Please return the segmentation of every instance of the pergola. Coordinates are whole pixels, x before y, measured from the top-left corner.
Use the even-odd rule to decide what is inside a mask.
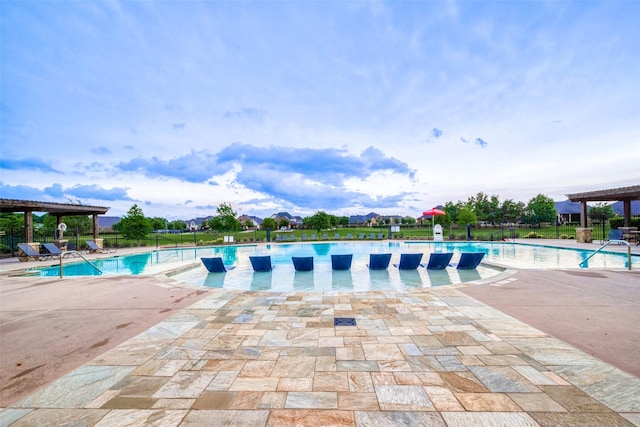
[[[566,195],[569,200],[581,203],[581,228],[587,228],[587,202],[619,201],[623,201],[624,226],[627,227],[631,226],[631,200],[640,200],[640,185],[593,191],[580,193],[568,194]]]
[[[92,215],[93,219],[92,224],[93,238],[98,239],[98,215],[106,213],[110,208],[84,205],[22,200],[10,199],[0,199],[0,212],[24,212],[25,243],[33,243],[33,212],[45,212],[56,216],[58,224],[62,223],[63,216],[83,216]]]

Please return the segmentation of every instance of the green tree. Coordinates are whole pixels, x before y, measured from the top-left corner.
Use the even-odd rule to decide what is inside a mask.
[[[66,224],[68,232],[74,231],[74,234],[77,227],[78,232],[82,234],[91,232],[93,226],[91,217],[86,215],[82,216],[64,216],[61,221]],[[43,221],[43,227],[48,230],[57,229],[57,220],[56,216],[48,214],[44,214],[42,219]]]
[[[460,225],[466,225],[468,224],[475,225],[478,221],[477,215],[475,213],[470,207],[465,207],[459,210],[457,224]]]
[[[275,219],[271,218],[266,218],[262,221],[261,228],[262,229],[276,229],[277,225]]]
[[[233,209],[230,203],[221,203],[217,208],[217,218],[219,218],[222,224],[222,231],[236,231],[241,228],[241,224],[237,217],[237,213]],[[211,227],[211,220],[210,225]]]
[[[281,227],[289,228],[290,224],[290,222],[288,218],[284,217],[280,218],[279,217],[278,226]]]
[[[503,200],[503,202],[500,209],[501,213],[501,222],[505,222],[514,223],[520,220],[524,215],[525,206],[523,202],[516,202],[510,199]]]
[[[443,210],[446,212],[449,219],[452,223],[458,223],[458,217],[460,210],[462,207],[462,202],[458,201],[458,203],[454,204],[454,203],[450,201],[444,204]]]
[[[148,235],[152,228],[149,219],[145,217],[141,208],[134,204],[120,221],[113,226],[115,230],[123,234],[126,239],[132,239],[138,241]]]
[[[0,213],[0,230],[7,232],[9,232],[12,230],[15,232],[20,231],[24,229],[24,214],[6,213]]]
[[[615,213],[612,208],[611,205],[603,202],[599,202],[589,208],[588,217],[594,222],[601,222],[604,215],[605,220],[609,219],[615,216]]]
[[[542,194],[539,194],[528,201],[525,211],[525,221],[530,224],[535,224],[539,225],[544,222],[555,222],[557,215],[554,200]]]
[[[303,223],[313,229],[319,232],[324,229],[327,229],[331,227],[331,222],[330,215],[322,211],[318,211],[313,216],[307,217],[303,219]]]
[[[349,224],[349,217],[347,216],[342,216],[338,217],[338,225],[343,226],[348,226]]]
[[[167,221],[165,218],[157,217],[152,217],[154,218],[149,218],[152,230],[164,230],[167,226]]]
[[[401,224],[412,225],[416,223],[416,219],[412,217],[408,216],[407,217],[403,217],[401,220]]]

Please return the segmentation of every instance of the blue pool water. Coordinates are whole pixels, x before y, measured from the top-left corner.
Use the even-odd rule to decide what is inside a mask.
[[[499,273],[500,269],[482,265],[476,270],[464,271],[448,268],[444,271],[431,271],[421,268],[416,271],[400,271],[391,266],[387,271],[368,271],[369,253],[393,253],[391,263],[398,263],[401,253],[424,253],[423,262],[427,263],[430,252],[454,252],[453,262],[457,262],[460,252],[485,252],[485,261],[508,267],[523,268],[576,268],[592,251],[503,242],[470,243],[464,242],[382,242],[342,242],[302,243],[168,249],[138,254],[97,259],[93,262],[101,270],[103,275],[123,275],[156,274],[196,263],[197,267],[172,276],[177,279],[192,284],[233,289],[287,291],[303,289],[320,291],[339,290],[363,291],[378,289],[393,289],[398,290],[452,284],[491,277]],[[627,256],[617,253],[601,253],[589,260],[588,267],[603,268],[626,268]],[[200,257],[221,256],[226,265],[236,265],[235,269],[225,274],[209,274],[200,262]],[[270,255],[275,268],[271,273],[254,273],[248,260],[251,255]],[[71,262],[65,260],[63,276],[100,274],[85,262]],[[352,268],[348,271],[331,271],[330,254],[353,254]],[[314,256],[314,272],[295,272],[291,260],[291,256]],[[43,276],[59,276],[58,265],[34,270]],[[633,267],[640,268],[640,257],[634,256]]]

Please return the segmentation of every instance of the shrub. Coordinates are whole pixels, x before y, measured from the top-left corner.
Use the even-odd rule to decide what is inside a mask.
[[[537,233],[532,231],[533,232],[528,233],[526,237],[527,238],[531,238],[535,239],[536,238],[540,238],[540,237]]]

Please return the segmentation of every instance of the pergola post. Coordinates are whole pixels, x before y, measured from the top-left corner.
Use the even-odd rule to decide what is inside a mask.
[[[581,203],[581,227],[586,229],[587,225],[587,217],[588,219],[587,210],[587,204],[586,200],[582,200]]]
[[[93,230],[93,238],[94,240],[98,238],[99,232],[98,234],[99,229],[98,224],[98,214],[94,213],[92,216],[93,224],[92,228]]]
[[[25,210],[24,215],[24,221],[25,243],[33,243],[33,220],[32,211],[28,210]]]
[[[631,200],[624,200],[623,203],[624,223],[624,227],[631,227]]]

